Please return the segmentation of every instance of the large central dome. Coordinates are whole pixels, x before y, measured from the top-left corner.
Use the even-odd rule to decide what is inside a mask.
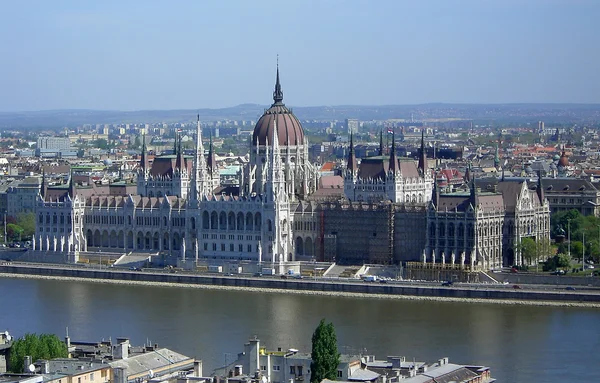
[[[297,118],[283,103],[283,94],[279,79],[279,71],[277,67],[277,72],[275,90],[273,94],[274,103],[261,117],[256,124],[253,132],[252,143],[253,146],[264,146],[268,143],[272,145],[273,130],[276,122],[277,130],[277,134],[280,146],[299,146],[304,144],[304,134],[302,126]]]

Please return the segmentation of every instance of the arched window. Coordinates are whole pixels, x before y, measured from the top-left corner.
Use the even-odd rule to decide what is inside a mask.
[[[244,230],[244,217],[243,213],[239,212],[237,215],[236,222],[237,220],[237,230]]]
[[[253,217],[251,213],[247,213],[246,216],[246,230],[248,231],[252,231],[253,229]]]
[[[218,216],[217,212],[212,211],[214,212],[211,213],[211,229],[213,230],[217,230],[218,228]]]
[[[219,216],[219,229],[222,230],[226,230],[227,228],[227,221],[226,214],[225,212],[221,212]]]
[[[204,211],[202,215],[202,227],[204,230],[208,230],[210,228],[210,224],[209,213],[206,211]]]
[[[261,218],[261,214],[257,212],[255,215],[255,221],[254,226],[257,231],[261,230],[261,226],[262,222]]]

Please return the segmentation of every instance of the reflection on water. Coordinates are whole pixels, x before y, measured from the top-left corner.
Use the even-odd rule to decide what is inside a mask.
[[[600,333],[594,329],[600,318],[600,309],[511,306],[319,296],[121,285],[21,279],[0,278],[0,329],[7,328],[17,337],[25,332],[49,332],[63,335],[66,326],[73,340],[96,340],[128,335],[136,345],[149,341],[203,359],[206,373],[242,350],[243,344],[250,336],[257,335],[268,348],[296,348],[309,352],[312,332],[322,317],[335,324],[341,352],[355,354],[368,353],[383,358],[388,355],[402,355],[419,360],[433,361],[445,356],[458,363],[489,365],[495,377],[505,382],[543,381],[543,382],[600,381],[600,371],[595,367],[600,343]]]

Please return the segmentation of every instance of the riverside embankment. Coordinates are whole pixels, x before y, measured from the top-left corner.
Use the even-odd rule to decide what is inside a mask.
[[[86,280],[103,283],[140,284],[220,289],[241,289],[247,291],[283,292],[310,294],[326,294],[350,296],[364,296],[386,298],[484,302],[510,304],[551,305],[580,305],[600,307],[600,294],[595,292],[581,291],[550,291],[484,287],[452,287],[413,285],[406,283],[399,284],[391,283],[387,284],[331,280],[323,279],[285,279],[270,277],[251,277],[179,273],[172,273],[160,271],[137,271],[106,269],[96,269],[55,265],[9,264],[0,266],[0,275],[7,277],[26,277],[71,280]]]

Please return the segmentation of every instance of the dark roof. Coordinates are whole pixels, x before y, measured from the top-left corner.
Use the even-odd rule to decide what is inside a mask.
[[[365,158],[360,162],[359,168],[358,177],[362,179],[386,179],[386,176],[389,169],[389,161],[380,155],[376,157],[371,157]]]
[[[440,195],[438,202],[437,211],[443,211],[447,210],[449,211],[454,210],[461,211],[465,211],[469,208],[470,202],[470,194],[460,193],[455,193],[453,194],[448,194]]]
[[[252,143],[254,146],[259,145],[264,145],[268,142],[272,144],[273,130],[276,120],[277,124],[277,134],[280,146],[295,146],[304,144],[304,133],[300,122],[296,116],[284,105],[273,105],[260,118],[255,126],[253,134]]]
[[[150,171],[150,175],[153,177],[166,177],[171,178],[176,168],[177,156],[171,155],[156,157],[153,162]],[[191,173],[193,169],[193,164],[192,157],[188,156],[184,156],[184,167],[187,171]]]
[[[589,180],[576,178],[543,178],[542,180],[545,193],[570,193],[574,194],[589,193],[595,193],[599,190]],[[536,186],[536,182],[531,181],[529,185],[531,187]]]

